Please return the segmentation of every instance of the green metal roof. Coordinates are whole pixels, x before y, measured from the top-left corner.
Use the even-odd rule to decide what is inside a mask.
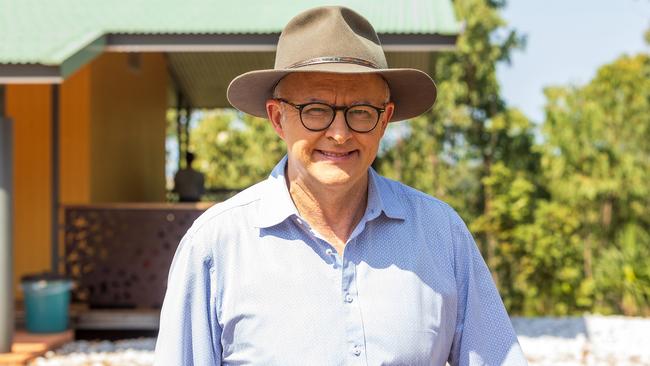
[[[304,9],[324,5],[346,5],[367,17],[380,34],[422,34],[455,35],[460,32],[460,25],[455,18],[450,0],[359,0],[337,1],[307,0],[244,0],[234,1],[212,0],[0,0],[0,65],[33,64],[61,67],[64,76],[103,51],[107,41],[106,35],[130,34],[278,34],[289,19]]]

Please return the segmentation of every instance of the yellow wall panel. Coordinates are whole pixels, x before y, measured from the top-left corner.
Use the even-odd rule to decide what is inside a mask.
[[[50,269],[51,200],[51,87],[46,85],[8,85],[6,89],[6,113],[14,122],[14,203],[14,280],[17,289],[20,277],[26,274]],[[19,291],[17,297],[22,297]]]
[[[165,138],[167,98],[167,70],[164,55],[156,53],[133,54],[119,53],[108,53],[101,56],[91,64],[91,163],[91,202],[159,202],[165,200],[165,178],[164,174],[165,156]]]
[[[60,94],[60,204],[81,204],[90,202],[90,116],[90,66],[87,65],[74,74],[61,85]]]
[[[60,86],[60,204],[115,202],[160,202],[165,200],[165,138],[168,76],[165,58],[162,54],[149,53],[139,56],[114,53],[103,55],[78,71]],[[17,289],[21,275],[50,269],[51,263],[51,191],[52,177],[51,154],[51,87],[47,85],[8,85],[6,89],[6,113],[14,122],[14,279]],[[16,297],[22,299],[22,294],[18,291]]]

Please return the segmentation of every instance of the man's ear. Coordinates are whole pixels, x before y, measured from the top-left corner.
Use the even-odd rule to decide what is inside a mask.
[[[381,129],[381,135],[383,136],[388,124],[394,113],[395,107],[394,103],[392,102],[388,102],[384,108],[385,110],[380,121],[381,125],[380,127]]]
[[[267,115],[274,129],[279,137],[284,140],[284,132],[282,124],[281,125],[282,119],[282,115],[281,104],[278,100],[272,99],[266,100],[266,107]]]

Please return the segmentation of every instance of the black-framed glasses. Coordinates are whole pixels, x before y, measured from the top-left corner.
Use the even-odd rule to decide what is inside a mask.
[[[306,129],[316,132],[326,130],[333,123],[337,111],[341,110],[344,114],[344,118],[348,127],[352,131],[360,133],[366,133],[372,131],[378,123],[380,116],[386,109],[366,104],[361,104],[349,106],[335,106],[320,102],[313,102],[302,104],[295,104],[284,99],[280,98],[274,98],[279,101],[285,103],[296,108],[299,112],[301,122]]]

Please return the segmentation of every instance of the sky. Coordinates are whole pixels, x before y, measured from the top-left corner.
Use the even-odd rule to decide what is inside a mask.
[[[640,52],[650,52],[650,48],[645,43],[643,36],[646,29],[650,28],[650,0],[508,0],[506,8],[501,13],[508,25],[527,36],[527,44],[524,51],[514,51],[511,65],[498,65],[497,75],[501,84],[502,94],[509,106],[520,108],[534,122],[542,122],[544,118],[543,108],[545,101],[542,89],[547,86],[568,85],[584,85],[594,77],[599,66],[612,62],[624,53],[633,54]]]

